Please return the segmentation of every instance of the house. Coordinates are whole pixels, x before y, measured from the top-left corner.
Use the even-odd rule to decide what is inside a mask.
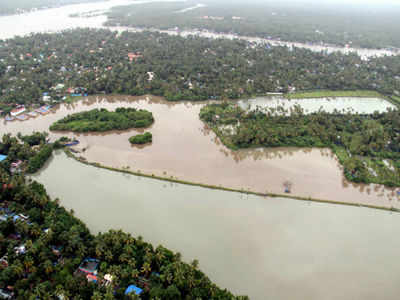
[[[22,105],[23,106],[18,106],[18,107],[14,109],[10,112],[11,116],[15,117],[25,112],[26,110],[24,106]]]
[[[16,247],[14,248],[15,252],[17,255],[24,254],[26,253],[26,249],[25,245],[20,245],[22,246]]]
[[[0,267],[7,268],[8,266],[8,258],[6,255],[4,256],[0,259]]]
[[[84,274],[97,275],[97,269],[99,264],[99,260],[91,258],[85,258],[78,268],[76,272],[76,274]]]
[[[113,276],[110,274],[106,274],[104,277],[104,283],[102,283],[106,286],[108,286],[112,283],[113,279]]]
[[[13,295],[13,293],[9,291],[2,289],[0,289],[0,298],[5,299],[12,299]]]
[[[10,171],[12,174],[17,173],[18,173],[22,170],[20,170],[22,163],[22,162],[23,161],[19,160],[16,162],[11,163]]]
[[[88,281],[88,282],[92,282],[97,283],[98,279],[96,275],[88,274],[86,277]]]
[[[137,53],[130,52],[129,54],[128,52],[128,57],[130,62],[132,62],[134,59],[135,61],[139,58],[143,57],[140,52],[135,52]]]
[[[125,294],[126,295],[133,293],[136,295],[140,295],[141,294],[143,290],[140,288],[134,285],[131,285],[126,289]]]

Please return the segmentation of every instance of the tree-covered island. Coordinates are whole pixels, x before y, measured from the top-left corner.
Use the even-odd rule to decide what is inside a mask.
[[[142,144],[151,143],[152,141],[152,135],[150,132],[146,132],[143,134],[138,134],[133,136],[129,138],[129,142],[132,144],[137,144],[141,145]]]
[[[152,113],[142,109],[138,110],[134,108],[122,108],[124,107],[115,109],[115,112],[111,112],[106,109],[94,109],[89,111],[81,112],[69,115],[54,123],[50,126],[50,130],[55,131],[90,132],[103,132],[113,130],[124,130],[132,128],[142,128],[149,127],[154,121]]]
[[[335,113],[319,112],[306,115],[301,108],[297,107],[290,112],[281,107],[274,110],[260,110],[246,111],[235,104],[226,103],[210,104],[201,109],[200,118],[213,129],[225,145],[233,149],[255,147],[327,147],[332,149],[343,166],[345,175],[348,180],[356,182],[383,184],[389,186],[400,186],[400,110],[392,110],[385,113],[376,113],[369,115],[343,113],[338,111]]]

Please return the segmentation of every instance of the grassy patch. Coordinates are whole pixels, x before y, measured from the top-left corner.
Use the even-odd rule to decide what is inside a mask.
[[[369,97],[386,98],[378,92],[374,91],[365,90],[345,91],[320,90],[315,90],[317,91],[303,92],[298,92],[284,95],[289,99],[300,99],[313,98],[336,97]]]

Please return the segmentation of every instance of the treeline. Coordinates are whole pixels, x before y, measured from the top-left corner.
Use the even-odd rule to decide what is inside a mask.
[[[147,28],[171,29],[177,27],[181,30],[190,29],[205,29],[216,32],[231,33],[246,36],[253,36],[309,43],[328,43],[343,46],[349,44],[355,47],[372,48],[400,47],[400,42],[396,28],[400,26],[398,16],[400,12],[398,5],[383,4],[379,3],[372,7],[370,5],[349,3],[345,5],[332,3],[309,3],[305,0],[298,3],[291,1],[261,1],[252,3],[240,1],[220,1],[206,0],[200,2],[206,6],[186,11],[182,10],[198,5],[198,1],[193,1],[165,3],[148,3],[137,5],[115,7],[108,15],[109,19],[106,25],[118,25]]]
[[[344,167],[346,177],[352,181],[369,183],[373,182],[393,186],[400,186],[400,112],[396,110],[368,115],[363,115],[337,112],[332,114],[323,111],[306,115],[299,106],[290,112],[282,108],[275,110],[257,110],[248,112],[233,104],[224,103],[207,105],[200,111],[200,118],[211,126],[221,138],[226,145],[235,148],[264,147],[329,147],[335,151]]]
[[[56,131],[90,132],[88,131],[97,132],[102,132],[112,130],[124,130],[132,128],[144,128],[150,126],[154,121],[152,113],[142,109],[138,110],[134,108],[117,108],[114,113],[104,109],[95,109],[88,111],[76,113],[69,115],[54,123],[50,126],[50,130]]]
[[[388,95],[400,92],[400,56],[375,58],[365,61],[355,54],[347,55],[336,53],[316,53],[306,49],[281,47],[270,47],[237,40],[215,40],[191,36],[187,38],[170,36],[158,33],[125,33],[120,34],[106,30],[79,29],[56,34],[39,34],[0,42],[0,103],[43,103],[42,94],[47,92],[51,95],[62,94],[70,87],[78,87],[86,89],[89,94],[109,93],[119,93],[133,95],[153,94],[165,97],[169,100],[185,100],[231,99],[255,96],[269,92],[282,92],[319,89],[342,90],[375,90]],[[60,90],[56,88],[58,84],[63,84],[64,88]]]
[[[166,299],[245,299],[248,297],[236,297],[226,290],[222,290],[214,284],[199,270],[197,260],[189,264],[182,262],[179,252],[175,253],[161,246],[155,247],[143,241],[141,237],[135,238],[121,231],[112,231],[93,236],[84,224],[58,204],[59,200],[52,201],[41,184],[27,180],[21,175],[11,176],[0,162],[0,290],[14,299]],[[86,258],[96,258],[99,262],[96,274],[91,277],[75,271]],[[133,295],[125,296],[126,287],[133,284],[143,289],[140,296]],[[8,135],[2,140],[8,140]]]

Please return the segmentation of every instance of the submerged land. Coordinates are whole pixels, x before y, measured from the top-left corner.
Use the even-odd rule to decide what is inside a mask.
[[[397,300],[398,288],[391,280],[377,283],[378,274],[398,274],[393,248],[397,250],[396,214],[400,209],[400,115],[400,56],[393,24],[399,23],[395,8],[374,16],[364,9],[333,13],[328,7],[319,11],[297,6],[258,4],[248,9],[240,2],[218,3],[206,0],[203,4],[192,1],[180,3],[137,3],[107,12],[109,29],[101,25],[107,18],[103,13],[111,4],[88,5],[90,11],[55,9],[26,14],[27,18],[49,20],[47,25],[31,35],[0,40],[0,113],[2,117],[0,155],[0,291],[15,298],[68,297],[122,299],[127,291],[134,291],[142,299],[248,299],[235,296],[223,288],[255,299],[303,297],[307,299],[337,299],[339,290],[352,298],[375,299],[383,294]],[[374,290],[346,283],[361,274]],[[20,24],[16,15],[0,18],[0,24]],[[309,244],[328,245],[319,254],[310,250]],[[141,234],[154,245],[162,244],[185,255],[143,242]],[[370,253],[369,237],[380,241]],[[81,23],[96,29],[70,29]],[[319,287],[309,285],[322,277],[326,279]],[[44,187],[31,178],[45,184],[55,201],[51,200]],[[341,223],[353,227],[350,235],[348,228],[339,230]],[[59,204],[75,210],[78,219]],[[377,262],[376,257],[386,257],[389,263]],[[185,263],[199,257],[201,272],[197,262]],[[109,228],[120,228],[129,232],[116,231]],[[348,250],[351,243],[358,252]],[[369,249],[362,256],[359,249]],[[56,149],[64,148],[66,155]]]

